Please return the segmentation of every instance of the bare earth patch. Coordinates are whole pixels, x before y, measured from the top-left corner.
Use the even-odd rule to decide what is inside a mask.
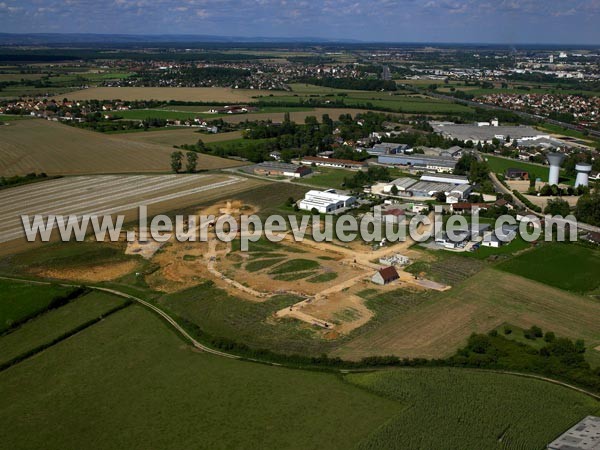
[[[84,268],[52,269],[33,269],[31,273],[41,277],[75,281],[93,282],[110,281],[117,279],[134,271],[140,264],[136,261],[124,261],[122,262],[112,263],[104,265],[88,266]]]

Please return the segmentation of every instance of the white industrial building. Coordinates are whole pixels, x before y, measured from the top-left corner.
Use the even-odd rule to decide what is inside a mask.
[[[382,192],[385,194],[391,194],[394,186],[396,187],[398,196],[407,197],[432,198],[437,193],[443,192],[446,195],[448,203],[455,203],[467,199],[472,191],[472,185],[469,184],[466,177],[451,175],[443,175],[427,174],[422,176],[417,180],[407,177],[402,177],[394,180],[384,185]]]
[[[512,125],[504,126],[500,125],[496,119],[489,122],[480,122],[472,124],[457,124],[449,122],[441,122],[431,121],[430,124],[434,131],[449,139],[457,139],[465,142],[470,141],[475,144],[482,143],[480,144],[491,143],[495,138],[503,142],[507,139],[514,140],[529,141],[541,139],[551,139],[550,133],[541,132],[530,126],[519,125],[517,126]]]
[[[469,183],[467,176],[460,175],[440,174],[423,174],[420,178],[421,181],[430,181],[444,183],[450,183],[458,185],[465,184]]]
[[[311,190],[306,193],[304,198],[299,202],[298,206],[300,210],[310,211],[314,208],[320,213],[326,214],[335,212],[341,209],[353,206],[356,202],[356,198],[352,196],[338,194],[334,189],[323,191]]]

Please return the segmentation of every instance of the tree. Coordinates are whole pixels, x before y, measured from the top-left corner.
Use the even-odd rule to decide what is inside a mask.
[[[207,148],[205,144],[202,139],[198,139],[196,146],[198,151],[202,152],[206,152],[207,150]]]
[[[396,185],[395,184],[393,185],[392,186],[390,193],[395,196],[398,195],[398,189]]]
[[[196,170],[197,163],[198,159],[198,156],[196,152],[191,152],[191,151],[186,153],[186,171],[190,173],[194,173]]]
[[[435,200],[441,203],[445,203],[446,201],[446,196],[444,192],[442,191],[434,193]]]
[[[570,207],[567,201],[559,198],[555,198],[557,199],[552,199],[548,200],[547,205],[544,210],[544,214],[549,214],[555,216],[559,215],[564,217],[570,214]]]
[[[575,215],[578,220],[585,223],[596,226],[600,226],[600,190],[596,189],[594,192],[580,196],[575,209]]]
[[[181,151],[176,151],[172,153],[171,154],[171,170],[176,173],[178,173],[182,168],[182,163],[183,155]]]

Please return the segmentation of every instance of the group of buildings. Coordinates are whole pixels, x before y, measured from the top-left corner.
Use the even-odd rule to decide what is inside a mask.
[[[371,192],[376,194],[391,195],[398,197],[402,197],[420,199],[429,199],[440,193],[444,194],[447,203],[456,203],[461,201],[467,199],[472,192],[473,188],[467,177],[463,176],[447,174],[431,174],[422,174],[419,179],[407,177],[402,177],[394,180],[388,183],[383,183],[372,188]]]

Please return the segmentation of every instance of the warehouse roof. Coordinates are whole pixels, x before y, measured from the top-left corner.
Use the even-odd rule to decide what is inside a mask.
[[[549,137],[548,133],[541,132],[529,126],[480,126],[472,124],[445,124],[443,125],[433,124],[434,131],[459,140],[466,141],[473,140],[471,141],[491,140],[496,137],[509,137],[512,139],[517,139],[547,136]]]
[[[575,425],[554,441],[548,445],[547,449],[554,450],[600,450],[600,417],[588,416]]]

